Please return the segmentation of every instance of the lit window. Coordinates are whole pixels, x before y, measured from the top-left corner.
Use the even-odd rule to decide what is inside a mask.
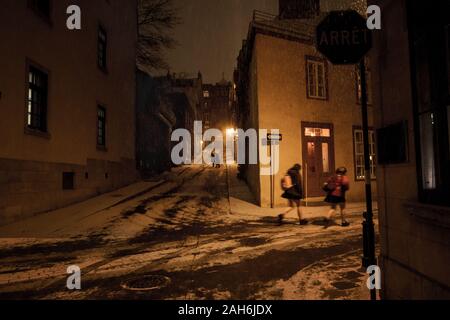
[[[355,170],[356,180],[365,180],[364,150],[363,131],[360,129],[354,129],[354,148]],[[371,178],[374,179],[376,178],[376,153],[375,138],[374,131],[370,130],[369,133],[369,150],[370,154],[371,174]]]
[[[331,131],[330,129],[320,128],[314,128],[308,127],[306,128],[305,129],[305,136],[308,137],[331,137]]]
[[[435,124],[435,118],[433,113],[425,113],[419,116],[420,126],[421,157],[422,165],[422,178],[423,188],[427,190],[431,190],[436,188],[436,178],[435,155],[434,141],[435,137],[434,130]]]
[[[210,96],[210,95],[209,91],[206,91],[206,89],[203,93],[204,98],[209,98]]]
[[[450,28],[448,18],[445,13],[450,11],[450,1],[439,1],[418,3],[411,1],[409,11],[411,30],[409,30],[411,38],[412,50],[411,60],[413,64],[412,73],[414,82],[412,88],[415,126],[414,126],[417,155],[417,168],[419,196],[420,201],[428,204],[450,206],[450,176],[449,161],[450,139],[450,71],[446,72],[450,64]],[[423,22],[423,17],[432,17],[427,24]],[[436,50],[436,48],[447,48],[447,50]]]
[[[329,149],[329,144],[327,143],[322,143],[322,163],[323,173],[330,173],[330,166]]]
[[[34,67],[30,66],[28,76],[28,88],[27,111],[27,127],[31,129],[36,130],[43,132],[47,132],[47,118],[48,84],[48,75]]]
[[[316,59],[307,59],[307,92],[308,98],[310,98],[326,100],[328,92],[326,74],[326,66],[325,61]]]

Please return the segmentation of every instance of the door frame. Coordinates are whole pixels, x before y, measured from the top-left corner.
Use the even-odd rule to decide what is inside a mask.
[[[302,121],[301,124],[302,153],[303,175],[303,182],[305,193],[308,189],[307,182],[308,182],[307,175],[308,173],[306,164],[307,162],[307,156],[308,152],[307,147],[309,140],[313,137],[307,137],[305,134],[305,129],[309,127],[316,128],[326,129],[330,129],[330,137],[328,138],[323,137],[322,140],[326,140],[329,144],[330,151],[329,158],[330,172],[326,175],[322,173],[322,178],[333,175],[335,171],[335,138],[334,125],[333,123],[311,122]],[[316,140],[320,139],[320,137],[315,137]],[[307,195],[309,198],[316,197]]]

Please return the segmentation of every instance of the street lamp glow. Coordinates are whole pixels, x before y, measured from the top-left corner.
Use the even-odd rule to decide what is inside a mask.
[[[235,135],[235,131],[236,133],[235,129],[231,128],[227,129],[226,132],[227,136],[231,136]]]

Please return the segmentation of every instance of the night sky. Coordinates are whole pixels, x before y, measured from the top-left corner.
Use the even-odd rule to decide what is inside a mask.
[[[232,80],[232,74],[239,51],[242,46],[242,40],[246,38],[249,24],[255,9],[278,15],[278,0],[175,0],[175,4],[179,9],[179,14],[183,21],[173,33],[178,43],[176,48],[167,52],[167,59],[171,68],[171,72],[179,73],[184,72],[189,76],[196,76],[198,71],[202,71],[204,83],[214,83],[220,81],[224,71],[226,80]],[[328,0],[321,3],[323,11],[338,6],[347,0]]]
[[[246,37],[253,12],[256,9],[275,14],[278,14],[278,0],[175,0],[183,22],[174,32],[178,45],[175,49],[168,52],[168,60],[173,72],[186,72],[195,76],[200,69],[203,75],[203,82],[214,83],[222,80],[222,72],[225,72],[225,78],[231,81],[233,69],[236,64],[236,59],[242,44],[242,40]]]

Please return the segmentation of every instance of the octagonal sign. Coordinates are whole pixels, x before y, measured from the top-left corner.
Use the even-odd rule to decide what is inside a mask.
[[[366,20],[357,12],[353,10],[345,11],[331,11],[318,26],[316,30],[316,44],[317,50],[323,54],[332,63],[337,65],[354,64],[358,63],[368,52],[372,47],[372,33],[367,27]]]

